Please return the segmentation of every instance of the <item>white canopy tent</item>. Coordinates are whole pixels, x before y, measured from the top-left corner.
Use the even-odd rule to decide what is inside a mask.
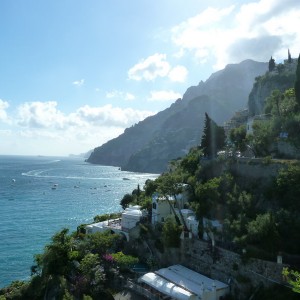
[[[149,272],[138,279],[138,282],[142,282],[153,288],[158,291],[175,299],[182,300],[198,300],[197,296],[190,292],[171,282],[152,272]]]
[[[154,273],[148,273],[139,278],[139,282],[143,282],[150,286],[156,290],[175,299],[190,299],[213,300],[219,299],[229,293],[229,286],[226,284],[217,280],[214,280],[181,265],[174,265],[167,268],[160,269]]]

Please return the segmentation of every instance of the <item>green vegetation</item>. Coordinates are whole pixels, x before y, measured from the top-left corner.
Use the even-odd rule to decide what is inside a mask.
[[[66,299],[113,299],[107,289],[110,285],[112,279],[127,268],[131,264],[138,262],[138,258],[120,252],[121,236],[107,232],[88,235],[83,234],[79,235],[75,233],[69,234],[67,229],[63,229],[52,237],[51,243],[46,246],[43,253],[35,256],[36,265],[32,266],[32,276],[30,282],[24,282],[20,281],[14,282],[8,287],[0,290],[0,296],[3,299],[41,299],[45,298]]]
[[[289,268],[284,268],[283,270],[283,274],[286,279],[291,286],[292,286],[294,292],[299,293],[300,293],[300,272],[299,272],[292,270],[287,269]]]
[[[258,293],[255,295],[254,299],[257,300],[298,300],[299,296],[290,289],[284,286],[276,285],[273,286],[268,288],[266,288],[260,289]]]
[[[300,138],[299,134],[300,126],[300,118],[299,105],[297,102],[294,89],[289,89],[282,93],[278,90],[274,90],[270,96],[266,99],[265,106],[266,117],[262,119],[254,121],[253,126],[253,134],[246,137],[247,142],[251,145],[254,150],[256,155],[261,157],[273,154],[274,157],[283,155],[277,151],[276,144],[281,141],[291,145],[299,149],[300,145]],[[234,131],[231,135],[238,138],[236,142],[239,142],[239,137]]]
[[[229,136],[230,142],[231,140],[236,149],[242,152],[246,150],[247,149],[246,130],[246,125],[242,125],[238,127],[231,130]]]
[[[152,194],[157,193],[168,201],[174,217],[166,218],[163,224],[157,224],[154,229],[145,219],[139,224],[140,236],[135,242],[147,241],[161,253],[165,252],[168,247],[180,247],[180,233],[188,230],[180,210],[178,216],[175,210],[173,200],[178,207],[177,195],[183,192],[188,193],[189,201],[185,206],[194,210],[199,223],[199,237],[202,233],[202,218],[217,219],[224,225],[221,233],[213,232],[217,242],[221,243],[242,254],[245,260],[251,257],[274,259],[279,251],[299,256],[300,250],[299,238],[300,226],[300,162],[281,161],[283,166],[273,179],[262,184],[246,174],[238,176],[234,167],[238,164],[234,155],[226,159],[218,157],[216,152],[225,148],[225,132],[205,113],[205,123],[201,146],[192,148],[185,157],[172,161],[171,169],[154,180],[147,180],[142,190],[139,186],[129,194],[124,195],[120,202],[123,209],[131,205],[138,205],[148,210],[150,219],[152,211]],[[108,292],[111,280],[139,261],[133,254],[134,250],[126,252],[121,236],[107,232],[103,233],[85,234],[83,225],[78,227],[78,232],[70,234],[67,229],[63,229],[52,237],[51,243],[45,247],[44,252],[35,256],[35,265],[31,267],[32,277],[29,282],[16,281],[6,288],[0,290],[0,299],[41,299],[49,297],[57,299],[114,299]],[[276,142],[283,141],[300,148],[300,103],[299,99],[300,61],[299,56],[295,89],[289,89],[284,92],[275,89],[265,102],[266,118],[254,121],[252,134],[247,136],[245,125],[230,131],[230,137],[234,150],[245,151],[250,144],[256,155],[263,157],[262,162],[252,161],[248,166],[268,168],[272,165],[272,156],[281,155],[276,149]],[[299,272],[285,269],[283,274],[296,293],[300,292],[299,279]],[[278,299],[273,292],[259,289],[255,299]],[[94,221],[98,222],[119,217],[118,213],[94,217]],[[288,289],[279,287],[286,299],[293,299]],[[242,283],[249,282],[248,278],[239,276],[236,280]],[[153,266],[158,264],[152,255],[148,260]],[[284,74],[284,64],[277,70]],[[267,76],[263,76],[257,80],[266,80]],[[238,271],[238,265],[234,265],[234,269]]]
[[[163,240],[166,246],[169,247],[179,247],[180,243],[180,235],[182,231],[182,227],[175,222],[172,218],[167,218],[163,226],[163,230],[162,234]]]
[[[225,133],[223,127],[218,126],[208,115],[209,114],[205,113],[205,120],[203,134],[201,140],[201,147],[203,150],[204,155],[210,157],[214,157],[218,154],[216,153],[223,148],[225,144]]]
[[[119,218],[121,217],[121,213],[113,213],[109,214],[97,215],[93,218],[94,220],[94,222],[102,222],[107,220]]]
[[[118,267],[122,270],[126,270],[130,267],[137,263],[138,263],[139,259],[130,255],[125,255],[121,250],[120,252],[114,253],[113,252],[112,257]]]

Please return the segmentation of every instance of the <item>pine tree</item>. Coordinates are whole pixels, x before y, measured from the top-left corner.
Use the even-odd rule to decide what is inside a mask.
[[[299,54],[297,67],[296,72],[295,90],[295,92],[296,100],[299,106],[300,106],[300,54]]]
[[[203,133],[201,140],[201,147],[203,150],[204,155],[208,157],[214,157],[217,155],[217,151],[223,148],[225,144],[225,133],[223,127],[218,126],[208,115],[209,114],[205,113],[205,121]]]

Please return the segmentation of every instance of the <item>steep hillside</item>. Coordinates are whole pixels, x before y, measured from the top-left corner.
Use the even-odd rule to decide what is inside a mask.
[[[285,60],[284,64],[280,64],[276,66],[274,71],[268,72],[262,76],[258,76],[255,80],[254,86],[250,93],[248,102],[249,114],[251,116],[263,114],[263,110],[266,98],[271,95],[272,91],[275,89],[279,90],[283,92],[288,89],[294,87],[296,76],[297,59],[292,59],[291,63],[287,63],[289,62]]]
[[[263,110],[266,98],[271,95],[272,91],[275,89],[279,90],[283,92],[287,89],[294,87],[295,77],[296,79],[295,73],[281,74],[271,74],[267,73],[266,75],[258,77],[249,96],[248,109],[249,107],[249,115],[251,116],[263,114]]]
[[[220,125],[229,118],[235,111],[246,107],[249,94],[254,82],[254,78],[265,73],[267,69],[267,63],[261,63],[250,60],[246,60],[238,64],[231,64],[227,66],[222,70],[212,74],[208,80],[204,82],[200,82],[198,86],[190,87],[183,96],[182,101],[180,98],[168,108],[153,116],[149,117],[130,128],[128,128],[118,137],[109,141],[101,146],[96,148],[88,159],[87,162],[98,164],[120,166],[124,169],[133,171],[162,173],[167,168],[167,164],[170,160],[183,155],[190,147],[199,143],[203,129],[204,113],[208,112],[211,117]]]

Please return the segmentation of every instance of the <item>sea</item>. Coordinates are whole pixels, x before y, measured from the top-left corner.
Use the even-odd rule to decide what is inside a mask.
[[[26,280],[30,278],[30,268],[34,263],[34,255],[42,252],[46,244],[50,243],[52,235],[64,228],[68,228],[72,233],[80,224],[93,223],[93,217],[97,215],[122,211],[120,201],[126,193],[131,193],[138,185],[142,188],[146,180],[157,178],[158,174],[137,173],[123,171],[116,167],[87,164],[83,158],[78,158],[30,156],[8,156],[0,155],[0,289],[16,280]]]

